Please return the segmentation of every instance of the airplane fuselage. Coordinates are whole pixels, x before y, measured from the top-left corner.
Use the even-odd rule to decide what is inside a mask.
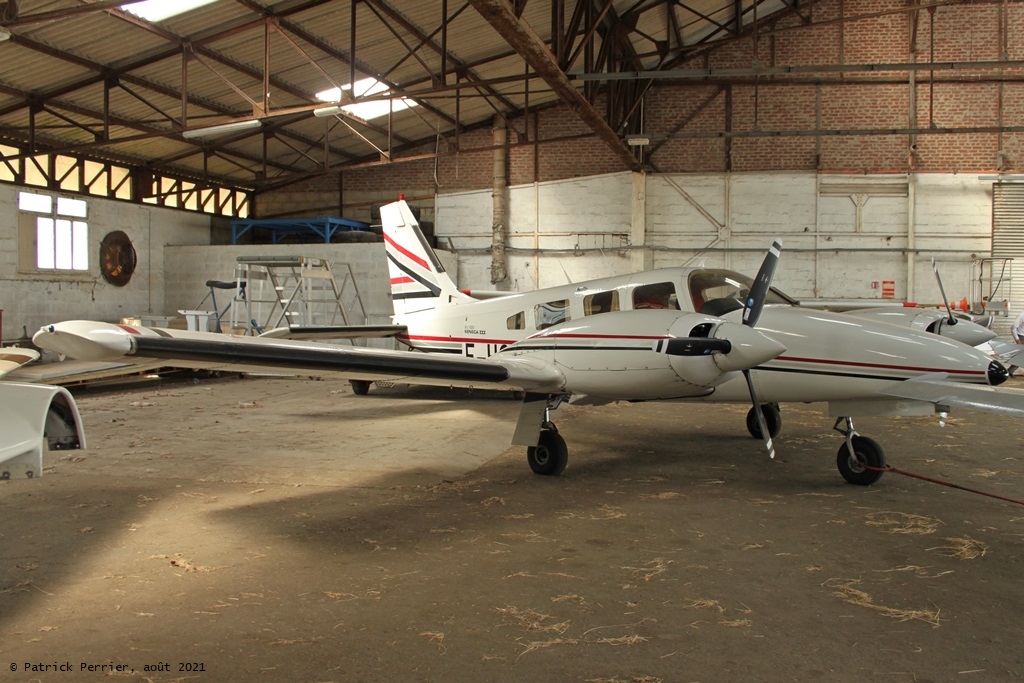
[[[594,398],[637,400],[697,397],[707,401],[747,401],[747,387],[737,371],[724,376],[721,368],[713,382],[689,358],[682,374],[667,357],[650,349],[659,340],[686,335],[710,314],[739,325],[743,298],[751,280],[735,272],[711,269],[671,268],[594,280],[497,298],[458,301],[450,305],[394,317],[409,330],[399,339],[416,349],[475,357],[538,357],[560,369],[568,391]],[[922,330],[842,314],[799,308],[775,291],[764,308],[756,330],[787,349],[779,356],[759,364],[752,374],[763,402],[848,401],[875,397],[879,387],[925,374],[944,373],[959,382],[990,384],[990,358],[973,348]],[[618,340],[617,349],[607,349],[608,339]]]

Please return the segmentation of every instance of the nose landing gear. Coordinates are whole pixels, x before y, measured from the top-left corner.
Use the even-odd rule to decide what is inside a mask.
[[[837,466],[844,479],[852,484],[866,486],[873,484],[882,476],[886,467],[885,455],[881,446],[873,439],[856,434],[851,417],[839,417],[832,428],[845,436],[845,441],[838,451],[837,456]],[[840,423],[845,423],[845,427],[840,427]]]
[[[536,441],[536,445],[530,445],[527,449],[527,460],[530,467],[533,472],[540,475],[553,476],[561,474],[566,468],[568,460],[568,450],[565,440],[558,432],[557,428],[550,418],[550,413],[554,410],[566,399],[562,396],[550,396],[543,399],[543,415],[540,426],[540,431]],[[531,401],[527,400],[524,404],[524,411],[520,418],[520,424],[529,419],[529,413],[525,408]],[[540,416],[539,410],[535,415]]]

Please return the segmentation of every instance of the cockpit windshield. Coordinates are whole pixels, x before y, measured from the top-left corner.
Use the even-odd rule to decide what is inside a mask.
[[[710,315],[721,316],[734,310],[742,309],[753,282],[752,278],[732,271],[713,269],[704,269],[692,272],[689,279],[689,289],[694,305],[695,311]],[[796,301],[773,287],[767,293],[765,304],[797,305]]]

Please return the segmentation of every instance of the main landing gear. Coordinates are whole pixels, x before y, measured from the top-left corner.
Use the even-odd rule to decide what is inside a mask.
[[[761,404],[760,408],[763,415],[771,438],[777,437],[781,430],[782,424],[781,412],[777,404]],[[754,407],[751,407],[746,416],[746,426],[751,436],[759,440],[764,440]]]
[[[353,393],[360,396],[368,394],[372,383],[371,381],[363,380],[349,380]]]
[[[561,474],[566,468],[568,460],[568,450],[565,440],[558,432],[557,428],[550,418],[550,413],[563,401],[561,396],[547,402],[545,406],[537,445],[528,447],[527,452],[527,461],[532,471],[536,474],[550,476]]]
[[[886,466],[885,454],[882,448],[875,440],[856,434],[851,417],[839,417],[833,428],[845,436],[845,441],[838,451],[837,456],[837,466],[842,476],[851,484],[866,486],[875,483],[882,475]],[[845,423],[845,427],[840,427],[840,423]]]

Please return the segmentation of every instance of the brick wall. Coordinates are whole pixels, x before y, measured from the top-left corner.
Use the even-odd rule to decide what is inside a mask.
[[[645,101],[643,130],[656,138],[649,150],[650,169],[665,173],[741,171],[902,172],[984,172],[1024,170],[1021,133],[942,133],[942,129],[984,126],[1024,126],[1024,82],[993,84],[994,69],[955,70],[927,71],[841,71],[749,77],[727,86],[695,80],[656,83]],[[897,63],[970,61],[1024,58],[1024,3],[950,5],[913,13],[893,0],[826,0],[801,9],[822,25],[804,27],[796,14],[760,24],[756,34],[723,45],[678,67],[684,69]],[[487,127],[460,136],[456,153],[454,139],[402,153],[441,156],[351,170],[257,198],[258,215],[286,212],[305,207],[339,207],[351,218],[366,218],[371,203],[393,198],[398,192],[428,199],[436,194],[491,188],[493,162],[492,131]],[[566,106],[555,106],[509,120],[508,184],[514,185],[624,171],[623,163]],[[1024,68],[1006,67],[1003,73],[1024,77]],[[889,134],[848,133],[881,129],[903,131]],[[913,136],[906,129],[913,127],[936,130]],[[658,140],[658,134],[673,134],[672,139]]]

